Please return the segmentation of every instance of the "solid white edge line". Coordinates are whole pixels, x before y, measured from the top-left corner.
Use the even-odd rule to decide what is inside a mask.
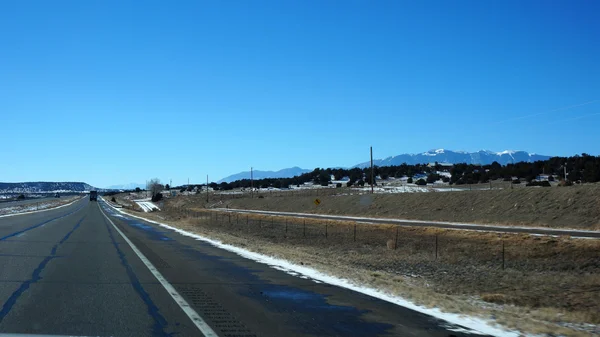
[[[40,210],[26,212],[9,214],[4,215],[0,215],[0,218],[15,216],[30,214],[47,211],[58,209],[64,207],[66,207],[87,197],[84,196],[71,202],[67,204],[58,206],[59,207],[48,208]]]
[[[113,227],[129,245],[134,252],[165,289],[178,305],[205,337],[219,337],[215,332],[188,303],[177,291],[163,276],[154,266],[125,235],[103,211],[100,205],[98,205],[101,212],[112,225]]]

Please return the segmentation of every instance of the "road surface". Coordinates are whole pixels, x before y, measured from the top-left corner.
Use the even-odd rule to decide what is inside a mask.
[[[477,336],[461,332],[461,327],[396,305],[345,289],[294,276],[149,223],[120,215],[104,203],[83,199],[71,205],[58,209],[0,219],[0,333],[113,336],[211,336],[245,336]]]
[[[221,208],[216,208],[217,211],[240,213],[245,213],[267,215],[286,216],[315,219],[347,221],[355,221],[363,223],[382,224],[395,224],[405,226],[413,226],[432,227],[448,229],[457,229],[498,232],[511,233],[522,233],[540,235],[550,235],[557,236],[566,235],[574,237],[600,239],[600,231],[592,231],[565,229],[530,227],[517,227],[479,224],[473,224],[411,220],[374,218],[347,216],[326,215],[318,214],[288,212],[270,211],[252,210]]]

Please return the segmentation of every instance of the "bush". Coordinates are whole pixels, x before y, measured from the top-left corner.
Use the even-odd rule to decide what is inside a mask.
[[[448,183],[450,182],[450,178],[446,176],[442,176],[442,180],[444,183]]]
[[[423,179],[419,179],[416,183],[416,185],[422,186],[427,185],[427,182]]]
[[[527,183],[526,186],[536,186],[547,187],[551,187],[550,183],[547,181],[534,181]]]
[[[158,193],[152,197],[151,200],[152,202],[156,202],[162,200],[163,197],[162,193]]]
[[[410,176],[407,180],[407,183],[412,184],[413,182],[412,176],[411,178]]]
[[[111,201],[114,203],[116,203],[116,200],[114,196],[111,198]]]
[[[351,187],[353,184],[353,182],[352,181],[348,181],[346,184],[347,187]]]
[[[336,183],[336,188],[341,188],[342,187],[342,183]]]
[[[549,175],[548,177],[548,181],[551,182],[555,181],[554,176],[553,175]]]
[[[512,184],[519,184],[522,182],[518,179],[516,179],[512,181]]]
[[[24,194],[20,194],[17,198],[17,200],[21,200],[25,199],[25,198]]]
[[[568,186],[572,186],[573,184],[573,182],[569,180],[561,180],[558,185],[558,186],[563,187]]]

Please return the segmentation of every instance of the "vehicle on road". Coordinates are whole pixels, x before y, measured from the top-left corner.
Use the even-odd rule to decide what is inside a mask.
[[[90,191],[90,201],[97,201],[97,191]]]

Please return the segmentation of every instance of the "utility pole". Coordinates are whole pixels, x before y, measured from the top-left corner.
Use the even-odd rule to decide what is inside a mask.
[[[253,198],[253,167],[251,167],[251,172],[250,170],[251,176],[251,198]]]
[[[171,177],[169,185],[169,189],[173,188],[172,187],[172,179]]]
[[[567,163],[565,163],[563,167],[564,169],[564,179],[566,183],[567,180],[567,169],[566,167]]]
[[[374,177],[373,160],[373,154],[372,145],[370,148],[370,154],[371,172],[371,192],[373,195],[374,191]]]
[[[206,198],[207,204],[209,201],[209,191],[208,189],[209,179],[207,174],[206,187],[206,196],[207,200]]]

